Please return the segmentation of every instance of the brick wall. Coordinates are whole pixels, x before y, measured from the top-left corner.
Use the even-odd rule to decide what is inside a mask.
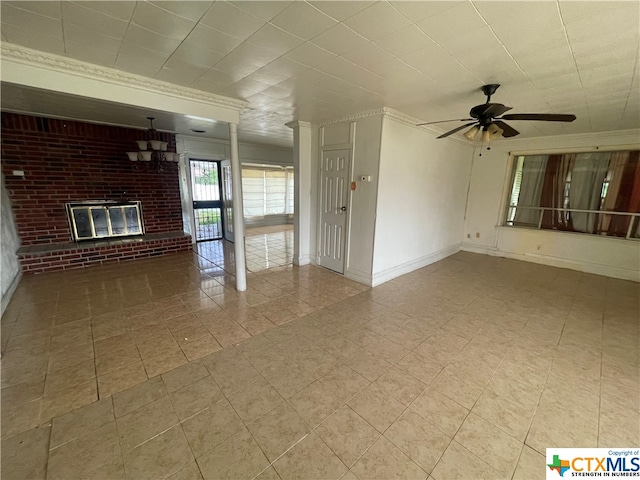
[[[148,162],[129,162],[125,152],[138,150],[134,141],[146,138],[146,131],[7,113],[2,113],[1,155],[6,187],[11,198],[18,230],[23,246],[67,242],[72,239],[64,206],[67,202],[99,199],[141,200],[146,234],[183,230],[177,163],[163,163],[164,172],[159,172]],[[174,150],[175,135],[162,133],[162,140],[169,142],[169,150]],[[13,176],[12,170],[24,170],[25,178]]]

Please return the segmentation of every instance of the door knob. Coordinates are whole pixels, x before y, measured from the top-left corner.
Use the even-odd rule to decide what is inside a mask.
[[[343,206],[339,209],[342,211],[346,211],[347,209],[347,207],[345,206]]]

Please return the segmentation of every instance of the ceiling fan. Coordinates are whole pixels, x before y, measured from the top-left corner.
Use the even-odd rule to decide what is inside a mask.
[[[418,124],[418,126],[457,121],[474,121],[453,129],[436,138],[445,138],[467,127],[472,126],[469,130],[463,134],[468,140],[475,140],[490,141],[501,136],[506,138],[516,136],[519,132],[504,122],[504,120],[518,120],[564,122],[573,122],[577,117],[572,114],[536,114],[528,113],[503,115],[512,108],[499,103],[490,103],[491,97],[501,85],[497,84],[488,84],[480,88],[487,97],[485,104],[474,106],[469,113],[472,118],[458,119],[430,122]]]

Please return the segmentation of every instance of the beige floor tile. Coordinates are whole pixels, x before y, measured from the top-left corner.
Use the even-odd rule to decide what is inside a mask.
[[[209,373],[201,363],[197,362],[191,362],[162,374],[162,379],[168,392],[174,392],[202,378],[209,376]]]
[[[542,472],[546,472],[546,460],[544,456],[525,445],[522,451],[513,476],[513,480],[530,480],[536,478],[543,478],[544,474]]]
[[[411,375],[427,385],[431,383],[435,379],[442,369],[443,367],[436,362],[432,362],[415,353],[411,352],[395,364],[397,368]]]
[[[537,451],[542,452],[547,448],[596,448],[598,433],[598,416],[582,415],[578,412],[573,410],[559,409],[552,406],[540,406],[537,410],[524,443]]]
[[[497,395],[489,390],[485,390],[476,403],[472,410],[472,412],[509,434],[516,439],[523,443],[535,412],[535,407],[526,407],[521,404],[515,403],[509,398]]]
[[[48,373],[46,378],[45,387],[45,395],[49,395],[57,391],[67,389],[96,377],[96,371],[94,361],[95,360],[91,359],[63,369]]]
[[[167,480],[202,480],[202,476],[198,466],[196,462],[193,462],[170,476]]]
[[[231,480],[252,479],[269,466],[269,462],[247,429],[242,430],[197,459],[198,464],[204,480],[217,479],[227,479]]]
[[[340,366],[329,374],[300,391],[289,400],[291,404],[306,421],[315,426],[340,407],[360,391],[367,386],[368,381],[347,366]]]
[[[625,408],[614,402],[606,398],[602,398],[600,406],[598,446],[604,448],[616,445],[640,445],[640,414],[632,410]]]
[[[2,428],[2,438],[8,438],[32,429],[40,424],[39,417],[42,400],[37,399],[30,402],[22,404],[14,408],[6,407],[2,408],[1,416]]]
[[[517,440],[509,435],[471,412],[462,425],[454,438],[459,443],[468,450],[488,463],[502,475],[506,477],[512,476],[523,446],[522,442]]]
[[[444,365],[450,361],[456,354],[462,350],[469,340],[449,332],[438,330],[424,341],[424,342],[414,349],[414,352],[424,357],[429,360],[437,362]]]
[[[176,425],[138,446],[133,450],[124,454],[124,462],[127,478],[145,480],[153,480],[167,477],[178,472],[193,462],[194,458],[180,426]]]
[[[403,453],[383,436],[378,439],[374,444],[351,469],[357,478],[364,479],[378,479],[382,480],[393,479],[426,479],[428,474],[407,456]]]
[[[204,336],[184,344],[181,347],[185,355],[189,361],[193,361],[215,352],[221,350],[221,346],[215,338],[210,333]]]
[[[88,474],[87,480],[126,480],[126,476],[122,456],[120,455],[105,463]]]
[[[262,382],[253,385],[227,398],[240,417],[246,424],[263,415],[274,407],[283,402],[283,398],[278,394],[276,390],[263,380]]]
[[[52,449],[95,430],[115,420],[112,401],[110,397],[74,410],[53,419],[51,432],[50,447]]]
[[[253,422],[248,424],[247,427],[267,457],[272,462],[310,431],[310,427],[304,421],[295,411],[292,407],[285,403],[281,403],[270,411]]]
[[[114,412],[117,419],[118,418],[139,408],[155,401],[167,395],[166,389],[160,377],[154,377],[153,379],[147,380],[134,386],[113,395]]]
[[[279,476],[274,468],[270,466],[264,470],[256,477],[255,476],[256,480],[281,480]]]
[[[58,371],[86,361],[92,360],[94,357],[93,345],[91,343],[79,346],[52,353],[49,358],[48,371],[49,373]]]
[[[346,361],[345,363],[361,375],[370,381],[374,381],[385,372],[392,367],[392,364],[368,351],[364,351],[363,353],[357,354]]]
[[[56,448],[51,450],[47,467],[47,479],[62,480],[72,478],[84,478],[97,469],[108,463],[121,458],[121,453],[116,426],[115,422],[110,422],[95,430],[86,433]]]
[[[47,424],[27,431],[8,439],[2,439],[1,446],[1,458],[2,474],[4,478],[11,479],[23,479],[44,480],[46,476],[50,433],[50,428]]]
[[[46,394],[42,399],[40,415],[40,422],[43,423],[52,419],[57,416],[65,413],[82,406],[87,405],[98,400],[97,386],[95,378],[88,381],[63,390],[59,390],[50,394]]]
[[[230,437],[244,427],[242,422],[226,399],[222,399],[199,413],[183,421],[182,426],[188,441],[195,456],[199,458],[214,447]]]
[[[252,391],[265,380],[312,426],[327,419],[375,380],[378,393],[404,404],[413,403],[386,433],[399,448],[420,464],[419,453],[409,451],[419,426],[427,423],[453,437],[471,409],[492,427],[527,443],[519,458],[513,478],[532,478],[544,470],[542,454],[547,446],[605,446],[638,443],[640,406],[638,399],[638,290],[626,291],[627,282],[617,282],[592,275],[466,253],[461,253],[370,290],[315,266],[291,267],[249,274],[247,294],[233,291],[233,276],[201,257],[185,254],[53,274],[24,277],[2,320],[2,357],[3,475],[13,472],[10,443],[33,425],[35,409],[53,418],[52,444],[65,441],[51,451],[49,478],[124,478],[124,465],[112,415],[102,407],[112,401],[117,419],[160,400],[171,401],[198,457],[204,455],[242,429],[243,423],[221,392],[235,398],[238,408],[270,403]],[[432,478],[501,478],[488,464],[490,454],[480,458],[453,441],[433,471]],[[183,367],[164,372],[149,382],[141,358],[166,362],[166,350],[179,350],[174,334],[180,339]],[[91,375],[94,355],[101,403],[87,391],[65,389]],[[174,472],[161,466],[158,474],[201,478],[193,459]],[[264,466],[254,473],[261,478],[278,478],[275,468]],[[416,399],[411,378],[430,386]],[[263,261],[248,250],[248,261],[256,268],[264,269]],[[275,329],[269,318],[292,321]],[[265,328],[265,333],[252,337],[238,322],[245,324],[254,335]],[[473,420],[473,415],[459,434],[460,441]],[[213,353],[218,341],[229,348]],[[282,402],[272,412],[288,408]],[[488,440],[482,448],[497,448]],[[358,440],[355,432],[344,441]],[[528,420],[535,410],[529,431]]]
[[[454,400],[466,408],[471,409],[481,394],[484,386],[474,382],[473,379],[458,373],[453,369],[451,365],[447,365],[440,373],[429,386],[430,389],[434,389]]]
[[[167,396],[162,398],[129,413],[117,419],[117,424],[120,437],[120,442],[124,452],[131,450],[156,435],[168,429],[179,422],[170,401]]]
[[[273,465],[278,474],[283,480],[305,478],[339,479],[348,469],[340,460],[315,433],[311,432],[303,439],[276,461]]]
[[[222,392],[211,377],[208,375],[174,392],[170,393],[170,399],[180,420],[184,420],[214,405],[224,397]]]
[[[313,347],[295,357],[295,362],[307,371],[311,375],[315,378],[319,378],[325,376],[332,370],[340,365],[340,361],[330,354],[318,348]]]
[[[316,434],[321,438],[342,461],[348,467],[352,466],[360,457],[380,436],[379,432],[360,417],[349,406],[343,406],[315,429]]]
[[[143,382],[148,379],[142,362],[138,362],[122,367],[100,376],[97,378],[100,398],[104,398]]]
[[[230,396],[264,380],[258,372],[245,358],[238,357],[237,360],[222,362],[214,366],[204,363],[218,385],[226,396]]]
[[[301,367],[297,365],[289,365],[284,364],[281,367],[263,374],[267,381],[277,390],[279,394],[285,398],[289,398],[303,389],[315,381],[314,377]]]
[[[389,440],[404,453],[408,456],[426,472],[431,472],[431,471],[451,441],[450,437],[411,410],[407,410],[385,433],[385,437]]]
[[[95,364],[97,375],[103,375],[119,368],[135,363],[140,362],[141,358],[135,345],[131,345],[120,349],[116,349],[110,352],[96,358],[95,360]]]
[[[356,413],[380,432],[384,432],[400,415],[406,407],[389,395],[381,387],[374,383],[365,389],[351,400],[347,403]]]
[[[181,349],[177,347],[177,349],[170,350],[155,356],[143,359],[144,368],[148,377],[151,378],[174,369],[188,362],[188,361]]]
[[[20,383],[7,387],[1,389],[1,403],[6,406],[12,407],[16,407],[24,403],[28,403],[41,397],[44,394],[45,376]]]
[[[413,402],[410,408],[423,418],[450,436],[454,435],[467,416],[469,411],[461,405],[435,390],[429,388]]]
[[[407,407],[426,387],[425,384],[408,374],[394,367],[392,368],[379,377],[374,383],[378,385],[381,389]]]
[[[485,479],[490,480],[506,479],[511,477],[502,475],[488,464],[455,441],[452,441],[430,475],[436,480],[452,480]]]
[[[337,398],[333,392],[328,391],[321,382],[316,381],[291,397],[289,401],[296,411],[312,426],[316,426],[327,417],[337,410],[345,401]]]

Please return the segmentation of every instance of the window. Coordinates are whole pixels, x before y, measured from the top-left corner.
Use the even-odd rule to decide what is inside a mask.
[[[269,215],[293,214],[293,190],[294,186],[293,171],[291,167],[242,166],[242,177],[244,212],[245,217],[261,217]]]
[[[518,156],[514,158],[515,166],[505,224],[511,226],[519,226],[577,232],[636,239],[640,238],[640,150],[629,151],[595,152]]]

